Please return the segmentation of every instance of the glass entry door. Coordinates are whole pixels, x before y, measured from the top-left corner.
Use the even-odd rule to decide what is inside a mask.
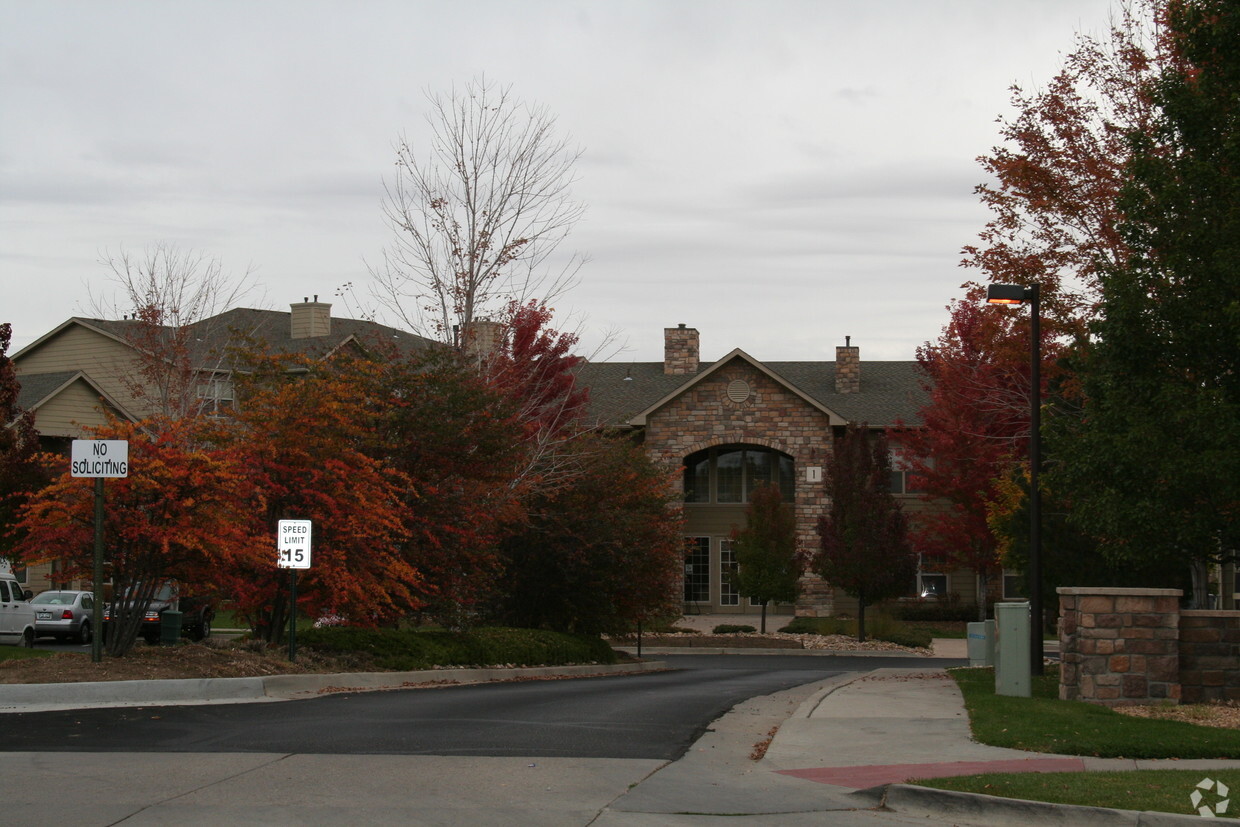
[[[684,603],[709,604],[711,599],[710,554],[710,537],[686,537],[684,576]]]

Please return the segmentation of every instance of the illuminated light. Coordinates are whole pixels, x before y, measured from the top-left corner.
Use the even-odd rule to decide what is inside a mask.
[[[1011,305],[1021,305],[1031,300],[1030,289],[1020,285],[1000,284],[990,284],[987,288],[986,302],[990,304]]]

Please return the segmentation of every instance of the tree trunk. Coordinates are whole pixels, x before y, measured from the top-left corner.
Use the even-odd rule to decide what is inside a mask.
[[[858,632],[857,638],[859,642],[866,642],[865,621],[865,617],[866,601],[862,598],[858,598],[858,624],[857,628]]]
[[[761,603],[761,609],[760,632],[765,635],[766,632],[766,614],[768,601],[764,600]]]
[[[1209,609],[1208,594],[1208,588],[1209,572],[1207,564],[1203,561],[1195,560],[1190,565],[1192,592],[1190,604],[1193,609]]]

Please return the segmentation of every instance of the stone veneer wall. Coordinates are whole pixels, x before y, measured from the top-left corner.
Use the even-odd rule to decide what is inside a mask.
[[[1185,703],[1240,700],[1240,610],[1186,610],[1181,613],[1179,626],[1181,701]]]
[[[1179,656],[1180,589],[1088,588],[1058,588],[1060,603],[1059,637],[1061,657],[1060,698],[1095,702],[1107,705],[1140,704],[1156,701],[1178,702],[1181,695]]]
[[[826,511],[826,490],[823,482],[809,483],[806,478],[806,466],[824,466],[832,448],[832,433],[827,415],[738,357],[648,417],[643,443],[653,458],[677,469],[687,455],[716,445],[745,444],[773,448],[792,456],[794,463],[798,550],[812,554],[817,548],[817,521]],[[833,612],[832,590],[812,572],[803,579],[802,596],[795,609],[798,615],[828,616]],[[745,400],[737,403],[728,395],[729,384],[738,380],[747,383],[751,392]],[[683,485],[683,479],[677,476],[676,487]]]

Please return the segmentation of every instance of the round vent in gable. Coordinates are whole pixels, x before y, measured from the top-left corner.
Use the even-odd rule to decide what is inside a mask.
[[[737,379],[729,383],[726,390],[727,397],[734,403],[740,404],[750,399],[751,391],[750,385],[746,381]]]

